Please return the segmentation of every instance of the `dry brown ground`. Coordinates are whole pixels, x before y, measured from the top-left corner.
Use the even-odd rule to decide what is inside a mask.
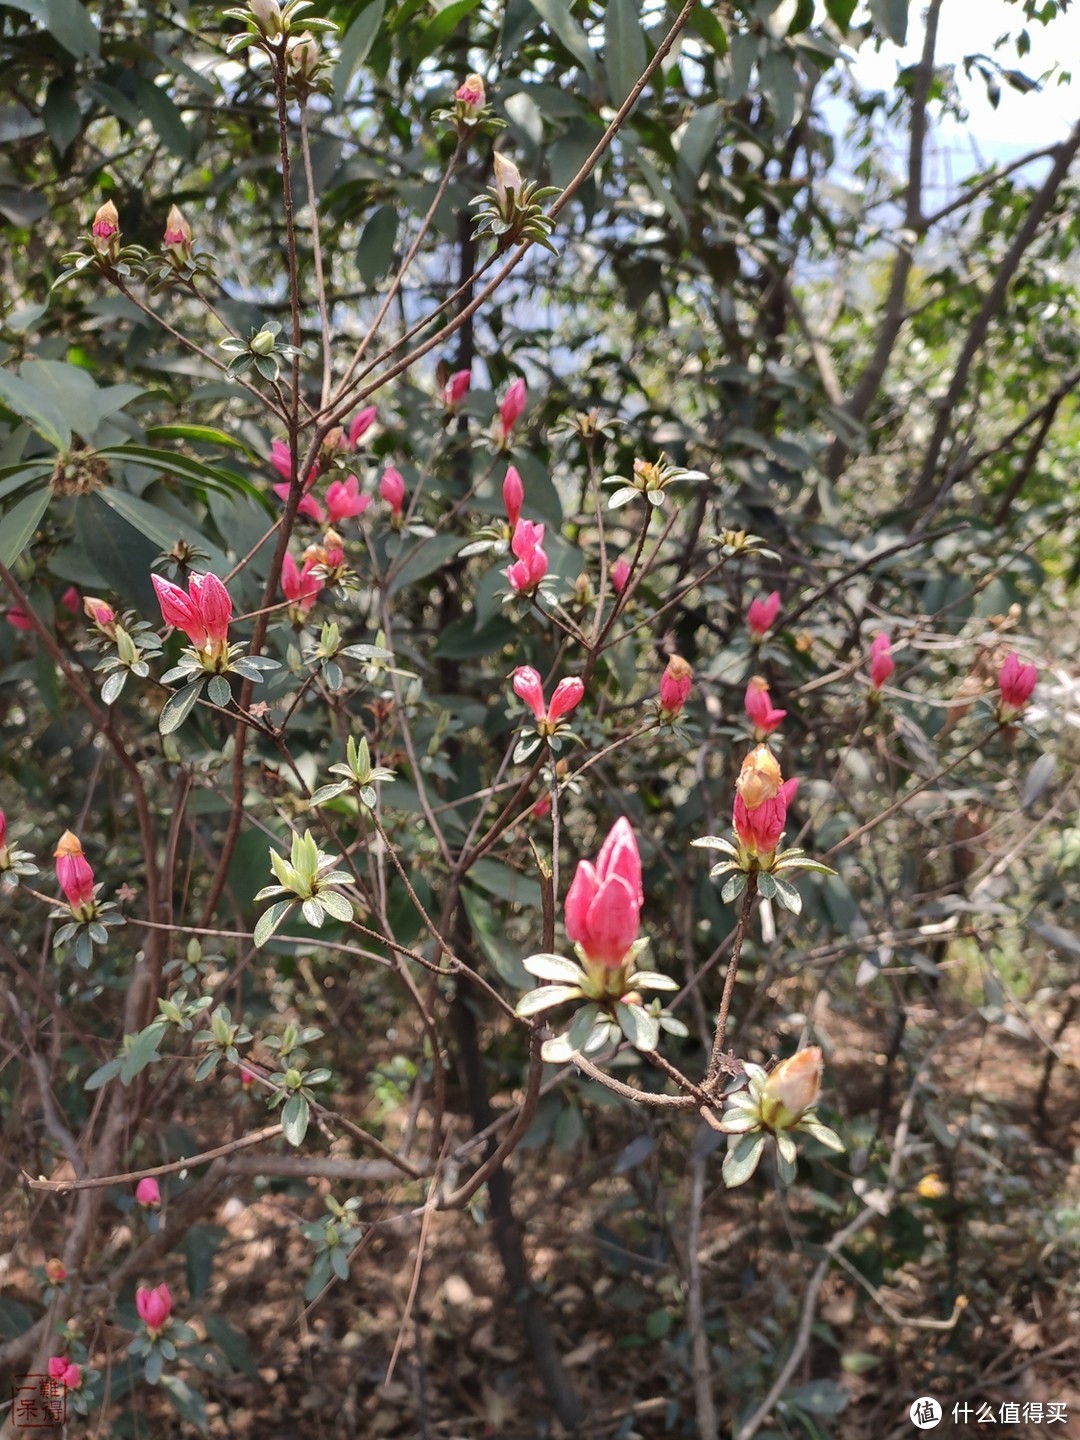
[[[1032,1113],[1045,1052],[993,1028],[942,1051],[919,1111],[904,1200],[889,1221],[866,1231],[850,1254],[870,1286],[835,1266],[823,1290],[814,1339],[792,1384],[837,1381],[851,1398],[840,1416],[787,1417],[780,1435],[887,1440],[915,1434],[905,1410],[917,1393],[935,1393],[947,1407],[938,1433],[1080,1434],[1080,1087],[1080,1022],[1061,1035],[1045,1123]],[[435,1214],[429,1228],[418,1295],[392,1379],[386,1378],[413,1276],[419,1227],[415,1217],[377,1227],[354,1262],[353,1275],[308,1309],[301,1296],[312,1253],[296,1223],[317,1213],[300,1192],[243,1188],[206,1219],[227,1232],[201,1309],[222,1313],[248,1337],[254,1370],[190,1376],[207,1397],[213,1440],[330,1440],[557,1436],[483,1224],[471,1214]],[[692,1132],[657,1129],[655,1154],[637,1168],[613,1174],[613,1158],[644,1128],[639,1116],[611,1108],[593,1112],[587,1138],[562,1151],[549,1144],[517,1153],[515,1204],[567,1368],[590,1414],[584,1436],[696,1436],[685,1324],[683,1247],[688,1191],[684,1178]],[[785,1212],[767,1179],[730,1195],[720,1187],[718,1154],[711,1159],[700,1255],[722,1428],[765,1393],[798,1322],[804,1287],[818,1255],[809,1246],[843,1222],[819,1209],[801,1183]],[[865,1016],[829,1014],[831,1085],[849,1118],[877,1114],[885,1039],[867,1028]],[[31,1237],[24,1205],[13,1195],[3,1214],[8,1262],[1,1293],[34,1307],[36,1291],[30,1271],[63,1208],[40,1211]],[[952,1403],[1041,1401],[1068,1404],[1068,1425],[951,1425]],[[137,1430],[77,1422],[70,1435],[138,1434],[151,1440],[196,1433],[142,1385]],[[369,1222],[412,1209],[423,1192],[388,1189],[364,1198]],[[909,1329],[894,1318],[948,1316],[956,1293],[969,1301],[956,1327],[946,1332]],[[177,1258],[166,1272],[181,1317],[189,1313],[183,1262]],[[932,1170],[947,1182],[948,1194],[935,1202],[914,1193],[918,1180]],[[912,1019],[929,1042],[944,1020],[929,1008]],[[804,1167],[800,1178],[822,1190],[829,1173]],[[871,1356],[871,1367],[854,1374],[841,1358]],[[126,1337],[117,1338],[112,1360],[122,1368]],[[851,1187],[837,1183],[832,1191],[841,1202]],[[129,1243],[119,1225],[111,1244]]]

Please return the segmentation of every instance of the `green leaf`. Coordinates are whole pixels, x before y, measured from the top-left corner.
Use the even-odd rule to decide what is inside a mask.
[[[227,1234],[224,1228],[214,1225],[195,1225],[186,1235],[183,1245],[186,1261],[186,1272],[189,1294],[193,1300],[201,1300],[209,1287],[212,1276],[214,1256]]]
[[[729,1143],[722,1169],[722,1176],[727,1187],[734,1188],[745,1183],[752,1177],[756,1170],[764,1150],[765,1136],[760,1132],[752,1132],[738,1136],[734,1143]]]
[[[800,914],[802,909],[802,898],[795,886],[779,877],[774,876],[773,881],[776,893],[776,897],[783,906],[790,912],[796,915]]]
[[[252,1357],[250,1345],[246,1336],[234,1327],[222,1315],[203,1311],[201,1317],[209,1339],[219,1348],[230,1366],[254,1382],[259,1380],[258,1370]]]
[[[333,918],[344,923],[348,923],[352,921],[354,914],[352,902],[345,896],[335,891],[329,890],[322,890],[319,895],[319,902],[323,909]]]
[[[174,1375],[161,1375],[161,1388],[167,1392],[174,1406],[182,1418],[204,1435],[209,1434],[208,1419],[203,1397],[181,1378]]]
[[[746,887],[746,874],[740,871],[729,878],[721,891],[721,898],[724,903],[731,903],[742,895]]]
[[[647,1052],[656,1050],[659,1039],[659,1026],[657,1020],[639,1005],[626,1005],[618,1001],[615,1006],[615,1016],[626,1039],[639,1050]]]
[[[148,428],[145,433],[148,441],[185,439],[190,442],[216,445],[236,450],[242,453],[255,464],[263,463],[262,458],[248,445],[241,439],[225,431],[213,426],[184,423],[182,424],[165,424]]]
[[[388,594],[392,596],[411,584],[424,578],[442,568],[456,555],[460,542],[460,536],[442,535],[422,542],[411,550],[396,569],[389,586]]]
[[[607,504],[608,509],[617,509],[636,499],[641,492],[634,487],[628,487],[617,489],[609,498]]]
[[[414,65],[429,56],[450,37],[464,18],[477,8],[481,0],[450,0],[409,42],[410,58]]]
[[[47,28],[54,37],[70,54],[79,59],[98,56],[100,52],[100,38],[87,10],[78,0],[46,0]]]
[[[65,456],[71,448],[72,432],[65,415],[49,397],[43,395],[27,380],[8,371],[0,370],[0,402],[26,421],[39,435]]]
[[[36,532],[52,498],[52,490],[47,487],[22,498],[4,514],[0,528],[0,560],[9,570],[18,557],[30,542]]]
[[[293,908],[296,902],[292,900],[274,902],[260,917],[254,930],[253,941],[256,948],[261,948],[272,936]]]
[[[216,705],[223,708],[228,706],[232,697],[232,692],[228,679],[222,675],[213,675],[209,681],[207,687],[207,693],[210,700]]]
[[[858,0],[825,0],[825,7],[829,16],[841,31],[845,32],[849,29],[852,17],[857,6]]]
[[[162,735],[170,734],[182,725],[199,697],[203,688],[204,680],[200,678],[169,697],[159,715],[159,730]]]
[[[126,1086],[148,1065],[161,1059],[157,1047],[169,1027],[166,1021],[156,1021],[137,1034],[122,1060],[119,1076],[122,1084]]]
[[[520,1018],[526,1018],[581,996],[580,985],[556,984],[543,986],[529,992],[520,999],[515,1009],[515,1014]]]
[[[112,1079],[119,1075],[123,1061],[123,1057],[112,1059],[99,1067],[90,1075],[84,1085],[84,1089],[88,1091],[94,1091],[99,1089]]]
[[[553,33],[583,68],[590,79],[596,84],[599,78],[597,58],[583,29],[573,17],[563,0],[530,0],[532,6]]]
[[[309,1125],[310,1111],[309,1103],[302,1094],[293,1094],[284,1105],[281,1120],[283,1133],[287,1141],[295,1147],[302,1143]]]
[[[360,276],[364,283],[370,286],[389,271],[394,259],[394,251],[399,225],[397,210],[393,205],[386,204],[377,208],[366,223],[356,251],[356,261]]]
[[[183,121],[180,110],[165,89],[140,76],[135,81],[135,95],[138,103],[164,145],[171,153],[185,160],[193,160],[196,148],[194,138]]]
[[[641,24],[640,7],[636,0],[608,0],[605,15],[605,66],[611,103],[618,108],[628,96],[647,66],[647,49]]]
[[[333,71],[334,110],[340,113],[345,101],[348,89],[355,71],[365,60],[377,36],[384,15],[384,0],[377,0],[377,3],[368,5],[346,31],[341,41],[338,60]]]
[[[909,0],[869,0],[869,10],[872,19],[896,45],[903,46],[906,42],[908,20]]]
[[[101,688],[101,700],[106,705],[111,705],[119,698],[127,679],[128,673],[126,669],[121,668],[116,670],[108,676]]]
[[[173,477],[177,480],[229,495],[240,493],[255,501],[269,514],[277,514],[270,499],[248,480],[230,471],[191,457],[136,444],[101,446],[95,453],[102,458],[140,465],[157,473]]]
[[[523,968],[531,975],[543,980],[566,982],[572,985],[580,985],[582,974],[581,967],[575,962],[565,957],[553,954],[539,953],[525,958],[522,962]]]

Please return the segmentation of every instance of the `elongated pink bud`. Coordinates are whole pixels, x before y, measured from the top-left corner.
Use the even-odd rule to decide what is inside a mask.
[[[733,810],[733,822],[738,839],[750,854],[766,859],[772,857],[786,826],[788,808],[799,786],[798,779],[783,781],[779,764],[767,745],[757,745],[745,759],[736,784],[736,794]]]
[[[515,670],[512,683],[514,692],[529,708],[538,721],[543,721],[546,717],[546,708],[541,676],[533,667],[523,666]]]
[[[526,382],[519,376],[510,385],[499,407],[499,422],[503,439],[508,438],[525,409],[527,397]]]
[[[747,624],[755,641],[762,639],[772,627],[780,611],[781,599],[779,591],[773,591],[766,597],[758,597],[751,603],[746,616]]]
[[[322,524],[326,517],[322,506],[313,494],[309,491],[302,495],[297,508],[297,513],[311,518],[318,524]],[[287,502],[290,494],[290,484],[286,482],[272,487],[274,492],[283,502]]]
[[[572,711],[580,702],[584,695],[584,684],[580,678],[572,677],[561,680],[555,690],[547,714],[548,723],[554,725],[564,716]]]
[[[640,909],[643,900],[640,859],[632,829],[625,818],[621,818],[612,829],[602,847],[595,866],[586,859],[580,862],[564,904],[564,915],[567,934],[593,962],[609,967],[620,965],[638,933]]]
[[[279,475],[287,482],[291,480],[292,472],[292,462],[290,449],[287,443],[280,439],[272,440],[270,462]]]
[[[610,576],[613,587],[617,593],[622,593],[631,577],[631,567],[625,557],[620,557],[611,568]]]
[[[443,403],[448,410],[456,410],[464,399],[470,388],[471,382],[471,374],[469,370],[460,370],[452,374],[443,391]]]
[[[205,624],[196,604],[182,588],[155,573],[150,576],[159,602],[163,618],[167,624],[183,631],[197,649],[204,649],[207,642],[207,634]]]
[[[503,485],[503,499],[509,523],[512,529],[517,526],[525,496],[523,484],[518,470],[513,466],[509,466],[507,470]]]
[[[754,727],[756,739],[763,740],[778,727],[787,714],[785,710],[773,708],[770,700],[768,683],[762,676],[753,676],[748,684],[745,694],[745,710]]]
[[[226,642],[229,623],[232,619],[233,607],[226,587],[218,577],[211,573],[192,575],[189,582],[190,595],[197,607],[210,642],[219,647]]]
[[[486,105],[486,95],[484,81],[480,75],[474,73],[469,75],[455,93],[455,98],[471,117]]]
[[[377,406],[368,406],[355,416],[349,427],[349,445],[355,449],[360,439],[364,436],[374,423],[377,417]]]
[[[60,837],[55,852],[57,880],[66,899],[73,912],[94,905],[94,874],[83,853],[81,842],[69,829]]]
[[[115,204],[111,201],[107,201],[100,206],[95,215],[91,228],[91,234],[98,240],[108,240],[119,233],[119,216]]]
[[[891,654],[891,646],[889,636],[883,632],[879,632],[872,641],[870,669],[872,690],[879,692],[895,670],[895,663]]]
[[[1000,670],[998,680],[1000,695],[998,710],[999,719],[1007,723],[1019,717],[1025,710],[1038,681],[1038,671],[1035,665],[1022,663],[1019,656],[1014,650],[1007,657]]]
[[[692,684],[692,670],[688,662],[675,654],[670,658],[660,681],[660,704],[665,716],[673,718],[681,712],[689,695]]]
[[[380,495],[389,505],[394,516],[400,516],[403,512],[403,508],[406,490],[403,477],[398,470],[389,466],[384,472],[379,485]]]

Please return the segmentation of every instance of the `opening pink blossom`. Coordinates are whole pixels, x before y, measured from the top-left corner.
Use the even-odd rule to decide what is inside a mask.
[[[747,612],[746,621],[753,638],[759,641],[765,636],[775,623],[781,607],[781,598],[778,591],[773,591],[766,597],[756,597],[751,603]]]
[[[610,968],[619,967],[637,936],[643,895],[640,857],[630,822],[623,816],[612,827],[594,864],[587,860],[580,861],[564,905],[566,932],[590,961]]]

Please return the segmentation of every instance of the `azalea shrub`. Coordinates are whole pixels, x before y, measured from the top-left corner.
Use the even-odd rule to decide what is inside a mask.
[[[826,1004],[872,1031],[883,1017],[960,1007],[950,1024],[1017,1025],[1032,1044],[1063,985],[1077,832],[1042,835],[1043,818],[1075,804],[1058,660],[1030,592],[990,609],[989,571],[1007,572],[1011,542],[985,533],[965,557],[952,543],[960,522],[887,523],[875,537],[800,524],[789,493],[734,474],[707,435],[658,421],[633,403],[555,403],[553,376],[476,329],[519,264],[559,251],[561,206],[600,161],[586,149],[563,186],[532,178],[479,74],[460,73],[427,118],[432,173],[359,338],[338,334],[332,273],[357,238],[318,192],[323,153],[312,131],[366,40],[297,1],[254,0],[219,17],[226,86],[243,87],[271,135],[282,177],[262,312],[228,283],[225,226],[161,185],[159,238],[109,197],[55,259],[55,292],[74,348],[9,359],[0,393],[10,419],[0,488],[4,606],[0,851],[7,1114],[18,1117],[6,1155],[30,1199],[20,1248],[31,1275],[0,1332],[8,1366],[48,1376],[78,1415],[138,1414],[161,1393],[185,1423],[209,1434],[225,1371],[250,1372],[257,1343],[238,1308],[219,1312],[212,1283],[226,1197],[287,1196],[307,1311],[362,1281],[369,1246],[406,1220],[415,1236],[461,1212],[496,1249],[549,1405],[569,1427],[587,1410],[564,1370],[515,1219],[511,1178],[587,1148],[618,1175],[665,1148],[667,1204],[696,1213],[681,1172],[707,1173],[715,1208],[791,1206],[829,1254],[917,1194],[939,1119],[912,1160],[929,1039],[896,1031],[877,1117]],[[451,187],[470,277],[421,312],[410,269],[440,253]],[[710,1354],[697,1253],[683,1292],[695,1398],[677,1412],[708,1430]],[[90,337],[104,316],[129,329],[133,381],[101,369]],[[750,1434],[764,1422],[791,1375],[781,1349],[742,1413]],[[1023,984],[1024,933],[1045,950],[1037,996]],[[151,350],[170,383],[151,386]],[[595,135],[615,144],[624,114]]]

